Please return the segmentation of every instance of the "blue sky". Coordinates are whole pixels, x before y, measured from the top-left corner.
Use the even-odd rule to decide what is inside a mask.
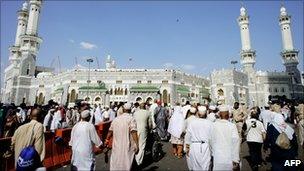
[[[206,76],[214,69],[231,68],[230,60],[240,60],[239,53],[241,46],[240,34],[237,19],[239,15],[240,1],[218,1],[214,2],[208,1],[147,1],[143,2],[135,1],[115,2],[107,1],[44,1],[39,26],[39,34],[43,39],[38,57],[38,65],[50,66],[53,59],[60,57],[62,69],[71,68],[75,65],[75,56],[81,65],[86,66],[84,58],[89,56],[97,57],[102,68],[105,66],[105,58],[107,54],[111,54],[117,62],[119,68],[164,68],[164,66],[178,68],[190,73],[200,74]],[[257,61],[255,66],[258,70],[273,71],[283,71],[284,67],[279,53],[282,47],[281,36],[278,20],[281,1],[243,1],[250,16],[251,45],[257,52]],[[16,11],[22,7],[22,1],[1,1],[1,55],[2,65],[7,65],[8,53],[8,47],[14,43],[16,28]],[[296,49],[300,50],[299,56],[300,64],[298,68],[303,72],[303,1],[286,1],[284,3],[288,13],[292,16],[292,30],[294,45]],[[131,57],[133,62],[127,61]]]

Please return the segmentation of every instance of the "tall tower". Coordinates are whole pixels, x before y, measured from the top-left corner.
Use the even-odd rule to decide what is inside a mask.
[[[279,23],[281,30],[282,38],[282,42],[283,48],[281,54],[283,61],[283,63],[286,69],[286,72],[293,77],[294,83],[298,84],[301,83],[301,76],[297,66],[299,63],[298,59],[298,55],[299,51],[295,49],[294,49],[291,31],[291,16],[287,14],[287,12],[284,6],[281,6],[280,10]]]
[[[241,38],[242,48],[240,53],[241,59],[241,63],[243,67],[243,71],[249,75],[251,75],[255,72],[254,69],[256,55],[255,51],[251,48],[250,34],[249,29],[249,17],[245,8],[241,6],[240,11],[240,15],[238,18],[238,22],[240,29]]]
[[[28,3],[24,3],[22,9],[18,13],[18,19],[16,35],[14,47],[13,45],[9,49],[11,53],[9,58],[10,64],[5,70],[5,85],[4,89],[3,101],[7,103],[14,103],[18,105],[23,102],[29,102],[30,91],[31,81],[35,77],[36,63],[36,59],[42,39],[39,37],[37,32],[39,15],[42,3],[42,0],[29,0],[29,10],[27,4]]]

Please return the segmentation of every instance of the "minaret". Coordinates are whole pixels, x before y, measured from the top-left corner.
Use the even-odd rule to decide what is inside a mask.
[[[279,23],[281,29],[282,39],[282,49],[283,47],[281,54],[283,61],[283,63],[286,68],[286,72],[293,77],[294,83],[299,84],[297,83],[301,83],[301,76],[297,66],[299,63],[298,59],[298,55],[299,51],[295,49],[294,50],[293,44],[291,30],[291,16],[287,14],[287,12],[284,6],[281,6],[280,10]]]
[[[35,77],[36,67],[36,63],[37,57],[42,39],[38,35],[38,21],[42,4],[42,0],[29,0],[29,15],[27,25],[26,34],[20,36],[20,49],[21,55],[19,65],[19,72],[16,81],[16,87],[15,98],[14,103],[19,104],[23,102],[28,103],[29,101],[31,90],[31,80]]]
[[[20,45],[21,39],[20,41],[20,36],[24,35],[26,31],[28,16],[28,6],[27,2],[24,2],[21,10],[18,11],[17,26],[17,28],[15,40],[15,44],[9,48],[10,53],[9,60],[11,64],[16,65],[17,60],[20,58]]]
[[[249,17],[245,8],[243,7],[241,7],[240,11],[240,15],[238,18],[238,22],[240,29],[241,38],[242,48],[240,53],[241,59],[241,63],[243,67],[243,71],[250,75],[251,75],[255,72],[254,69],[256,55],[254,50],[251,47],[250,37],[249,26]]]
[[[15,40],[15,46],[20,46],[20,35],[24,35],[26,32],[27,23],[28,19],[28,6],[27,2],[24,2],[23,5],[22,9],[18,11],[18,19],[16,35]]]
[[[42,1],[40,0],[30,0],[30,6],[29,13],[28,24],[26,32],[27,35],[37,35],[38,24],[40,11],[42,3]]]
[[[112,60],[110,55],[107,55],[106,62],[106,69],[111,69]]]

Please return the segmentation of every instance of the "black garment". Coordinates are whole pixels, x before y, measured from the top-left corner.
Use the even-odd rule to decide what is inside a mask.
[[[254,168],[258,168],[256,167],[262,163],[262,152],[261,154],[262,147],[262,143],[254,142],[247,142],[249,148],[249,152],[251,161],[251,166]]]
[[[280,169],[278,170],[285,170],[284,165],[278,165],[275,163],[282,163],[284,164],[286,160],[293,160],[298,154],[298,148],[297,139],[295,134],[294,132],[293,137],[290,141],[291,148],[287,150],[283,149],[276,145],[276,140],[280,133],[277,130],[271,123],[267,128],[267,129],[266,139],[264,143],[264,148],[266,151],[269,147],[271,151],[270,154],[270,160],[273,165],[274,163],[272,170],[276,168],[277,171],[279,167]]]

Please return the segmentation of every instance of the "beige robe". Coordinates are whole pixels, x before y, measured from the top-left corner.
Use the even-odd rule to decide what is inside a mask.
[[[15,165],[17,161],[20,153],[22,150],[24,148],[30,145],[30,140],[32,133],[33,127],[34,129],[33,137],[31,141],[33,144],[36,150],[40,156],[42,162],[45,156],[45,142],[44,131],[43,125],[35,120],[31,120],[30,122],[19,127],[15,132],[12,138],[12,146],[14,147],[15,155]]]
[[[137,126],[137,132],[139,140],[139,151],[135,158],[138,165],[142,164],[143,159],[145,150],[146,142],[149,130],[152,128],[152,120],[149,111],[141,109],[135,111],[134,116]]]
[[[113,133],[113,137],[112,152],[110,162],[110,170],[130,170],[131,168],[135,153],[137,147],[132,137],[131,132],[132,131],[137,131],[137,127],[135,119],[129,114],[127,113],[123,113],[115,118],[112,122],[110,127],[109,130],[114,132]]]

